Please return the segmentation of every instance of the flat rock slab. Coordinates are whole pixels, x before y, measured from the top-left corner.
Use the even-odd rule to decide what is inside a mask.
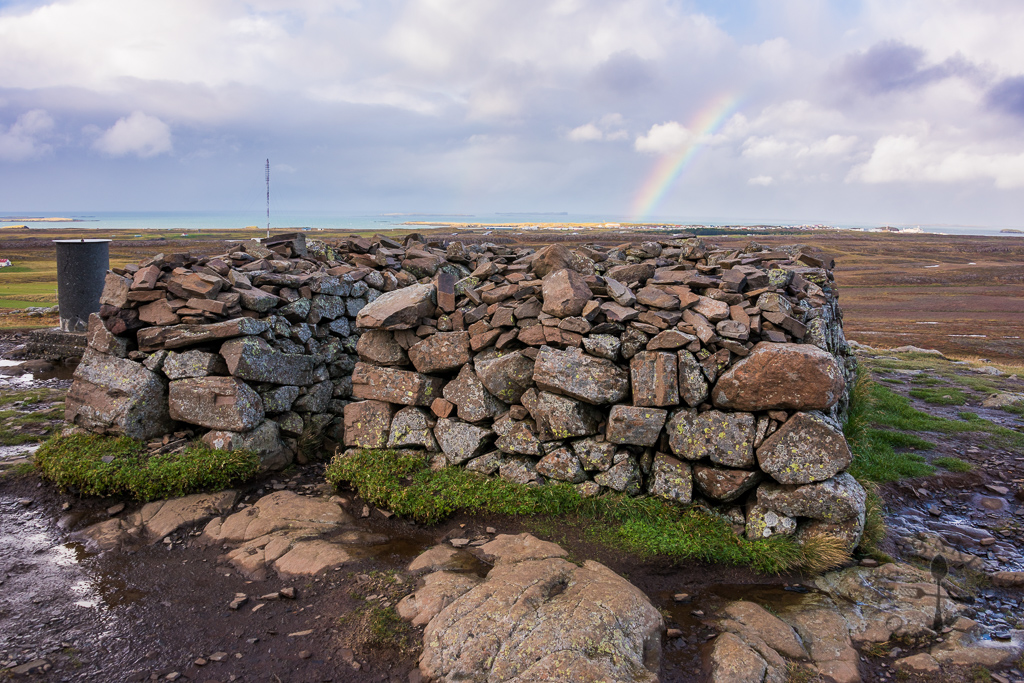
[[[712,400],[717,407],[740,411],[754,411],[780,409],[795,410],[819,410],[829,408],[837,403],[845,390],[845,382],[839,364],[832,355],[810,344],[790,344],[763,342],[756,345],[749,356],[739,361],[720,377],[712,393]]]
[[[326,499],[302,496],[291,491],[279,491],[263,497],[250,507],[229,516],[225,520],[215,519],[204,530],[203,539],[209,543],[228,542],[245,542],[280,530],[312,530],[320,532],[328,531],[339,525],[351,522],[352,518],[340,506]]]
[[[494,559],[494,567],[484,579],[446,571],[428,575],[422,588],[398,604],[400,615],[415,624],[426,624],[419,668],[425,679],[448,682],[521,681],[618,681],[655,682],[660,664],[663,618],[637,588],[601,564],[589,560],[579,567],[561,558],[565,550],[524,533],[518,536],[502,535],[480,548]]]

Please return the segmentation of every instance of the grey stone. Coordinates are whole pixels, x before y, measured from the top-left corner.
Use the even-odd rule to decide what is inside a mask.
[[[572,448],[586,471],[605,471],[612,466],[616,445],[596,437],[587,437],[589,438],[578,439],[572,442]]]
[[[534,368],[534,381],[539,389],[565,395],[595,405],[602,405],[623,400],[629,391],[629,381],[627,373],[608,360],[596,358],[585,354],[579,349],[559,351],[543,345],[539,351]]]
[[[659,453],[654,457],[648,489],[648,493],[682,504],[692,503],[693,477],[690,464],[664,454]]]
[[[483,453],[494,436],[494,432],[486,428],[446,418],[441,418],[437,422],[434,432],[437,441],[450,464],[460,464]]]
[[[214,374],[227,374],[227,367],[223,358],[217,354],[209,353],[197,350],[191,350],[181,353],[169,352],[161,368],[167,377],[172,380],[196,377],[203,377]]]
[[[641,474],[639,466],[631,456],[623,459],[605,472],[601,472],[594,476],[594,481],[598,484],[632,496],[638,495],[641,491]]]
[[[192,424],[219,430],[241,432],[249,431],[257,427],[264,417],[263,404],[258,394],[245,383],[233,377],[206,377],[176,380],[169,384],[168,405],[171,418]]]
[[[748,468],[755,465],[753,446],[756,419],[750,413],[727,413],[713,410],[702,413],[684,409],[676,412],[667,425],[670,447],[673,453],[689,460],[697,460],[708,457],[717,464],[740,468]]]
[[[846,468],[852,462],[852,455],[842,432],[817,413],[798,412],[792,416],[774,433],[766,438],[757,451],[757,459],[761,469],[783,484],[804,484],[828,479]]]
[[[596,409],[579,401],[542,391],[537,394],[536,404],[530,411],[535,420],[540,441],[563,440],[568,438],[596,434],[603,419],[602,414]]]
[[[249,336],[230,340],[221,345],[220,355],[225,359],[228,371],[232,376],[251,381],[300,386],[309,386],[316,381],[314,373],[317,363],[313,356],[283,353],[274,349],[262,338]]]
[[[474,368],[479,379],[489,392],[506,403],[514,403],[520,400],[524,392],[533,386],[534,361],[518,352],[502,352],[487,348],[474,359]]]
[[[407,406],[396,413],[392,420],[390,433],[387,445],[390,448],[412,447],[425,449],[430,452],[437,452],[439,448],[433,432],[436,422],[431,413],[419,407]]]
[[[563,447],[555,450],[541,458],[536,465],[536,471],[546,477],[560,481],[579,483],[585,480],[586,476],[577,457],[568,449]]]
[[[610,410],[607,423],[606,438],[610,443],[646,446],[656,445],[667,416],[667,411],[662,409],[621,405],[615,405]]]

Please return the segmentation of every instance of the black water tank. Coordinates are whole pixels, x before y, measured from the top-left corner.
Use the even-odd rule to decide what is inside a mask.
[[[106,274],[109,268],[109,239],[73,239],[69,240],[54,240],[56,247],[58,287],[58,299],[61,330],[67,332],[84,332],[87,328],[89,315],[94,312],[98,312],[100,308],[99,300],[104,288]]]

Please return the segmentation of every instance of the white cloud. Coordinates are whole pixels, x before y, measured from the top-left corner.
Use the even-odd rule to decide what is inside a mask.
[[[634,144],[635,149],[640,152],[661,154],[676,150],[694,140],[694,134],[676,121],[669,121],[662,124],[654,124],[646,134],[637,137]]]
[[[572,141],[578,142],[598,141],[604,139],[604,134],[594,123],[587,123],[569,131],[567,138]]]
[[[760,175],[748,179],[747,184],[757,186],[762,186],[766,187],[774,184],[774,180],[772,176],[764,175]]]
[[[52,118],[45,110],[35,109],[22,114],[6,131],[0,125],[0,159],[11,161],[21,161],[42,155],[52,151],[52,146],[40,140],[53,128],[54,123]]]
[[[95,149],[111,156],[124,156],[132,153],[140,158],[149,158],[172,150],[171,132],[169,126],[158,118],[137,111],[126,117],[121,118],[92,144]]]
[[[610,113],[604,115],[596,122],[587,123],[570,130],[566,136],[570,141],[579,142],[608,141],[620,141],[629,139],[629,133],[624,127],[624,117],[618,113]]]
[[[938,183],[944,184],[983,181],[992,182],[997,188],[1008,189],[1024,187],[1024,153],[981,151],[952,148],[942,143],[923,141],[911,135],[883,136],[877,141],[871,156],[867,162],[852,169],[846,180],[874,184],[901,182]]]

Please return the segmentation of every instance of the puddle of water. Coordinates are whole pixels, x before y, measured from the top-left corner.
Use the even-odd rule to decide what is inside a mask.
[[[77,364],[66,365],[61,363],[51,363],[48,370],[22,372],[18,370],[26,361],[0,359],[0,374],[10,377],[9,381],[24,383],[54,379],[63,380],[72,380]]]

